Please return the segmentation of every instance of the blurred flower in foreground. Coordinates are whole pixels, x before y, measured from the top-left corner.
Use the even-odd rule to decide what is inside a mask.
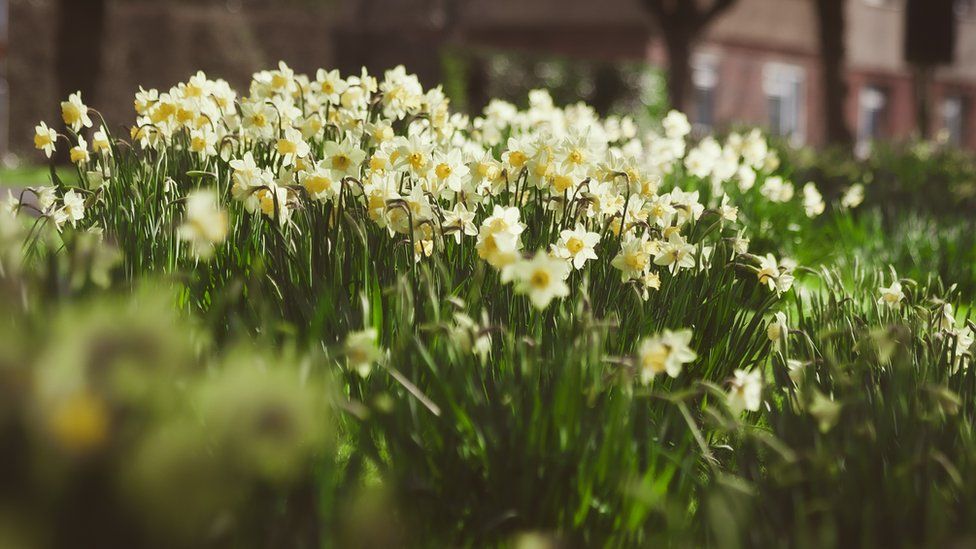
[[[373,366],[382,356],[382,352],[377,345],[377,332],[375,328],[371,328],[365,330],[348,334],[345,344],[344,352],[348,369],[356,371],[362,377],[368,376]]]
[[[761,399],[762,381],[760,372],[757,370],[748,371],[740,370],[736,370],[730,384],[730,388],[727,397],[729,407],[736,414],[740,413],[744,410],[753,411],[758,411],[761,404]]]
[[[179,237],[183,240],[191,243],[195,255],[202,258],[209,258],[213,253],[215,245],[219,244],[225,240],[228,232],[228,218],[226,212],[219,207],[215,193],[208,190],[198,190],[189,194],[186,199],[186,215],[183,223],[178,230]]]
[[[694,361],[698,356],[689,346],[692,335],[690,330],[685,329],[676,331],[666,330],[660,334],[642,341],[638,349],[638,363],[641,381],[645,385],[650,383],[657,374],[666,373],[671,377],[676,377],[680,374],[683,364]]]
[[[852,209],[857,207],[864,201],[864,187],[860,184],[854,184],[846,190],[841,199],[841,204],[844,208],[848,208]]]
[[[819,216],[825,211],[825,204],[822,195],[817,189],[814,183],[808,181],[803,188],[803,204],[806,215],[811,218]]]
[[[533,305],[540,310],[545,309],[554,298],[568,296],[569,288],[565,281],[571,270],[571,264],[541,251],[531,259],[524,259],[506,267],[502,274],[502,282],[515,281],[515,289],[517,293],[527,294]]]

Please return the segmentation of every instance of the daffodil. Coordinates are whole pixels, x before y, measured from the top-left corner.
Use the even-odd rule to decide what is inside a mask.
[[[772,254],[768,254],[759,258],[759,267],[757,272],[757,276],[760,284],[767,286],[770,290],[780,294],[790,289],[795,278],[785,269],[783,269]]]
[[[691,130],[691,126],[686,115],[676,110],[670,110],[662,121],[666,136],[672,139],[680,139],[685,137]]]
[[[485,219],[480,228],[476,245],[477,252],[480,257],[496,268],[500,269],[514,262],[518,257],[518,252],[521,248],[520,236],[526,227],[521,223],[519,209],[515,207],[507,207],[495,204],[492,215]]]
[[[62,196],[63,210],[66,215],[66,221],[70,221],[73,226],[85,216],[85,203],[84,198],[73,190],[69,190]]]
[[[772,202],[782,203],[791,200],[794,194],[794,188],[791,182],[785,180],[779,176],[771,176],[766,179],[760,189],[760,193],[765,197]]]
[[[789,332],[786,314],[783,312],[776,312],[773,319],[767,326],[767,336],[770,341],[775,343],[784,339]]]
[[[727,397],[727,402],[731,410],[737,414],[743,411],[759,411],[762,400],[761,396],[762,390],[762,378],[759,370],[746,371],[738,369],[734,371]]]
[[[457,202],[452,209],[444,212],[443,226],[446,230],[450,230],[457,244],[461,244],[462,235],[473,236],[478,235],[478,229],[474,223],[475,212],[468,210],[463,203]]]
[[[373,366],[382,358],[383,354],[378,346],[376,329],[370,328],[356,332],[352,332],[347,335],[344,347],[344,352],[347,368],[364,378],[370,374]]]
[[[858,183],[849,187],[842,196],[841,201],[842,207],[850,209],[857,208],[863,201],[865,196],[864,191],[864,186]]]
[[[568,296],[569,288],[565,281],[571,270],[570,264],[541,251],[530,259],[519,260],[507,266],[502,273],[502,282],[514,281],[516,293],[527,294],[534,307],[541,310],[546,308],[553,299]]]
[[[70,149],[69,154],[71,162],[78,164],[84,164],[90,161],[90,155],[87,147],[87,143],[84,138],[79,136],[77,145]]]
[[[278,138],[276,145],[276,150],[282,160],[283,166],[290,166],[294,164],[298,158],[304,157],[309,154],[310,147],[304,140],[301,132],[293,128],[286,128],[282,136]]]
[[[440,152],[435,153],[432,161],[433,165],[431,172],[431,178],[437,181],[440,187],[445,187],[455,192],[460,192],[466,186],[465,184],[469,179],[469,167],[463,162],[461,151],[457,149],[452,149],[446,153]]]
[[[823,213],[825,209],[825,204],[820,193],[812,182],[807,182],[803,188],[803,204],[806,215],[811,218],[816,217]]]
[[[35,127],[34,144],[35,148],[43,151],[46,157],[50,158],[55,151],[57,137],[57,133],[54,129],[50,128],[42,121]]]
[[[92,122],[88,114],[88,108],[82,101],[81,96],[81,92],[70,94],[68,100],[61,103],[62,118],[65,124],[75,132],[79,132],[84,127],[92,127]]]
[[[667,241],[662,242],[655,254],[654,264],[667,267],[673,272],[676,272],[683,268],[689,268],[694,267],[696,263],[695,253],[695,246],[689,243],[677,231],[673,231],[670,235]]]
[[[316,163],[311,170],[301,173],[300,180],[302,185],[313,200],[323,201],[332,199],[338,195],[341,189],[341,181],[329,167],[329,164],[324,160]]]
[[[611,262],[612,266],[621,271],[621,277],[623,281],[640,277],[649,266],[651,256],[649,243],[645,237],[635,237],[631,236],[624,239],[621,245],[621,249]]]
[[[594,249],[600,240],[600,234],[593,232],[589,232],[581,225],[577,225],[575,229],[568,229],[561,231],[560,238],[553,248],[554,256],[569,260],[575,269],[581,269],[588,260],[598,259]]]
[[[877,302],[891,307],[897,307],[905,297],[901,283],[897,280],[893,280],[890,286],[886,287],[879,287],[880,295]]]
[[[322,97],[326,101],[333,104],[338,104],[342,95],[348,87],[347,83],[340,75],[339,71],[335,69],[328,71],[320,69],[316,72],[315,89]]]
[[[227,213],[218,204],[216,195],[213,191],[205,190],[196,190],[188,195],[185,202],[186,206],[184,220],[177,233],[181,239],[190,243],[194,253],[197,257],[208,258],[212,255],[215,245],[219,244],[225,240],[229,229]]]
[[[325,161],[335,177],[341,179],[345,177],[359,177],[361,166],[366,157],[366,153],[354,145],[351,140],[345,139],[339,142],[334,142],[330,141],[325,143],[323,152]]]
[[[690,344],[692,333],[689,329],[674,331],[665,329],[661,334],[640,341],[637,352],[637,363],[640,379],[643,384],[649,384],[657,375],[666,374],[673,378],[677,377],[681,372],[683,365],[692,362],[697,358],[697,354],[691,349]]]
[[[103,126],[92,135],[92,150],[99,154],[106,154],[110,152],[110,148],[111,146],[107,131]]]

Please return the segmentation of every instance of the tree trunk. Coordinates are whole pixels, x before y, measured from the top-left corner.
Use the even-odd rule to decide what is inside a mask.
[[[56,46],[56,61],[58,102],[66,100],[69,95],[76,92],[81,92],[83,101],[89,106],[96,107],[96,92],[101,66],[106,0],[58,0],[56,8],[57,25]],[[68,147],[59,146],[54,161],[63,164],[68,163]],[[61,120],[60,109],[55,120]]]
[[[101,68],[106,0],[59,0],[57,7],[58,24],[57,28],[56,63],[58,82],[59,99],[64,101],[70,93],[80,91],[86,104],[91,105],[95,102],[95,94]]]
[[[688,100],[691,87],[691,55],[693,35],[678,28],[671,28],[664,31],[664,41],[668,57],[668,68],[667,89],[670,108],[686,112],[688,105]]]
[[[826,129],[826,139],[828,144],[849,147],[853,141],[852,134],[845,117],[845,105],[848,90],[844,72],[845,46],[845,0],[817,0],[816,4],[819,37],[822,65],[823,104]]]
[[[932,66],[924,65],[916,65],[913,69],[914,74],[913,83],[915,88],[914,93],[916,108],[916,126],[919,138],[924,139],[930,138],[932,126],[931,106],[930,103],[932,94],[930,93],[934,69]]]

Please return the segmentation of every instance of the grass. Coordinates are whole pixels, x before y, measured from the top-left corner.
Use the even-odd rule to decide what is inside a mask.
[[[20,187],[50,185],[51,183],[49,168],[45,166],[32,166],[21,166],[14,168],[0,168],[0,187]],[[61,167],[57,168],[58,175],[64,180],[71,180],[72,176],[76,177],[74,168],[66,167]]]

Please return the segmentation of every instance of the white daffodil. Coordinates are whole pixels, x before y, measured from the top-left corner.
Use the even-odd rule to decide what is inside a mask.
[[[102,127],[93,133],[92,138],[92,150],[99,154],[108,154],[111,149],[111,145],[107,131],[104,127]]]
[[[671,139],[683,139],[691,130],[691,126],[686,115],[676,110],[670,110],[663,120],[662,123],[666,136]]]
[[[186,208],[184,220],[178,231],[179,238],[190,243],[196,257],[207,258],[211,256],[215,245],[219,244],[225,240],[228,232],[228,220],[227,213],[218,205],[216,193],[209,190],[197,190],[190,193],[186,198]]]
[[[474,223],[475,212],[467,209],[462,202],[457,202],[452,209],[444,212],[443,224],[445,231],[450,230],[457,244],[461,244],[462,235],[473,236],[478,235],[478,229]]]
[[[741,192],[746,192],[754,187],[757,177],[756,173],[752,168],[747,165],[741,165],[737,171],[736,176],[738,182],[737,185]]]
[[[315,91],[321,94],[322,98],[326,101],[333,104],[338,104],[342,95],[348,87],[347,81],[342,79],[338,70],[326,71],[323,69],[318,69],[315,82]]]
[[[496,268],[501,268],[515,261],[518,257],[518,252],[521,248],[520,236],[526,227],[520,221],[520,210],[515,207],[506,207],[496,204],[493,210],[492,215],[485,219],[479,231],[476,249],[480,257]]]
[[[57,133],[54,129],[50,128],[42,121],[35,127],[34,144],[35,148],[44,152],[46,157],[50,158],[55,151],[56,147]]]
[[[744,411],[759,411],[761,404],[762,380],[761,373],[757,370],[746,371],[737,369],[734,373],[734,377],[730,382],[730,387],[727,396],[727,402],[732,412],[738,414]]]
[[[936,322],[938,329],[945,331],[952,330],[955,326],[956,323],[954,309],[950,303],[944,303],[940,308]]]
[[[363,378],[367,377],[371,371],[374,364],[382,358],[383,354],[378,345],[378,335],[375,327],[356,332],[352,332],[347,335],[344,347],[344,352],[347,368],[355,372]]]
[[[781,266],[772,254],[767,255],[759,258],[760,263],[757,274],[760,284],[767,286],[771,290],[780,294],[789,290],[792,286],[794,278],[787,269],[781,268]]]
[[[880,287],[879,291],[881,295],[878,299],[878,303],[884,304],[890,307],[897,307],[905,297],[901,283],[897,280],[893,280],[889,287]]]
[[[858,207],[863,201],[865,196],[864,191],[864,186],[858,183],[849,187],[842,196],[841,200],[841,204],[844,208],[853,209]]]
[[[788,335],[789,329],[785,312],[777,312],[767,327],[767,335],[769,340],[775,343],[782,340]]]
[[[687,240],[676,231],[670,233],[668,240],[662,242],[658,250],[655,254],[654,264],[661,266],[668,267],[673,274],[681,270],[679,269],[695,267],[696,262],[695,253],[695,246],[687,242]]]
[[[554,256],[569,260],[575,269],[581,269],[588,259],[598,259],[594,248],[600,240],[599,233],[589,232],[581,225],[577,225],[575,229],[568,229],[561,231],[559,240],[553,247]]]
[[[621,244],[621,249],[611,262],[611,266],[621,271],[621,277],[622,281],[638,278],[646,271],[650,262],[651,248],[645,236],[639,237],[630,236],[625,238]]]
[[[318,161],[311,170],[303,172],[299,177],[302,185],[313,200],[322,201],[330,200],[338,196],[342,184],[340,179],[335,176],[326,161]]]
[[[79,132],[84,127],[92,127],[92,122],[88,114],[88,108],[82,101],[81,96],[81,92],[70,94],[68,100],[61,103],[62,118],[65,124],[75,132]]]
[[[292,166],[298,158],[302,158],[308,155],[310,147],[304,140],[300,131],[293,128],[287,128],[278,139],[276,143],[276,150],[282,159],[283,166]]]
[[[69,154],[71,162],[78,164],[86,164],[90,159],[90,155],[87,147],[87,143],[84,138],[79,136],[78,140],[78,144],[70,149]]]
[[[812,182],[807,182],[803,188],[803,204],[805,213],[808,217],[813,218],[822,214],[826,208],[821,194]]]
[[[558,258],[541,251],[530,259],[519,260],[505,267],[502,273],[502,282],[514,281],[516,293],[526,294],[534,306],[541,310],[546,308],[553,299],[568,296],[569,288],[565,281],[571,270],[569,263]]]
[[[765,197],[772,202],[780,203],[787,202],[793,198],[794,192],[794,188],[792,183],[778,176],[771,176],[766,179],[760,189],[760,193]]]
[[[661,334],[642,340],[638,347],[637,358],[640,379],[643,384],[649,384],[657,375],[665,373],[672,378],[677,377],[680,373],[684,364],[690,363],[697,358],[697,354],[691,349],[690,344],[692,333],[689,329],[675,331],[664,330]]]
[[[73,226],[85,216],[85,202],[83,197],[72,189],[67,191],[62,198],[63,210],[66,215],[66,221],[70,221]]]
[[[438,182],[438,188],[446,188],[456,192],[461,192],[469,178],[469,168],[463,161],[460,149],[453,149],[446,153],[442,152],[435,153],[433,159],[433,168],[431,171],[431,178]]]
[[[360,169],[366,155],[365,151],[361,150],[349,139],[345,139],[340,142],[334,142],[330,141],[325,143],[323,153],[328,166],[333,172],[334,176],[341,178],[346,177],[359,177]]]

